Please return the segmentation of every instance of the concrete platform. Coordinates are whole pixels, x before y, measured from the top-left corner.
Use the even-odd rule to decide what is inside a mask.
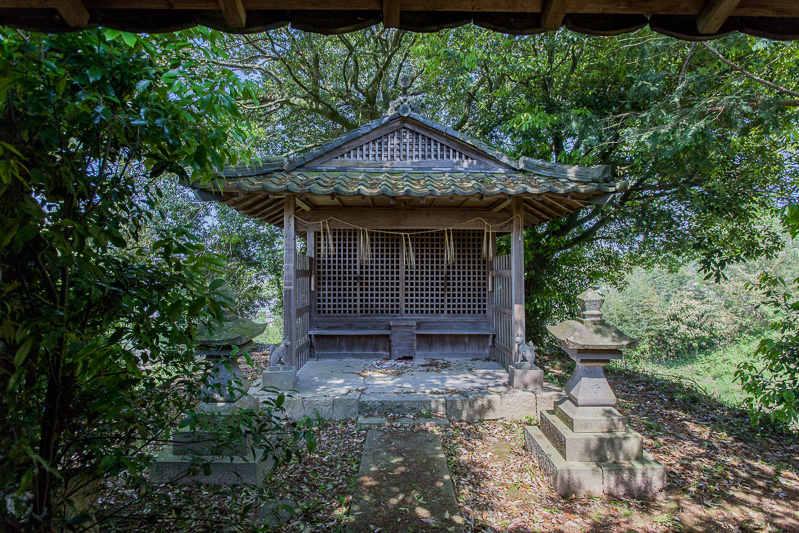
[[[333,419],[356,419],[360,417],[401,417],[411,415],[425,417],[431,416],[460,420],[527,419],[534,423],[538,423],[540,410],[551,410],[565,395],[561,389],[546,383],[541,391],[516,390],[509,386],[509,373],[497,362],[480,359],[444,358],[417,358],[411,368],[381,370],[371,367],[373,361],[360,358],[310,360],[297,374],[297,387],[285,404],[287,416],[295,420],[306,416]],[[261,390],[260,382],[255,382],[249,392],[264,401],[271,394]],[[262,407],[267,407],[269,402],[261,401]]]

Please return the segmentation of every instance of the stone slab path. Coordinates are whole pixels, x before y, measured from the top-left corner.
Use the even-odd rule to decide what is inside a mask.
[[[392,430],[370,430],[367,435],[360,467],[358,482],[352,501],[347,531],[359,532],[440,531],[463,532],[463,520],[458,514],[458,506],[440,438],[435,434],[424,431]]]

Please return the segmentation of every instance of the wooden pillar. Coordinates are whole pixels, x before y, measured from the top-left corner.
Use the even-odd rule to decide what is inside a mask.
[[[296,268],[296,238],[294,213],[295,209],[295,197],[290,195],[284,199],[284,215],[283,219],[284,241],[284,275],[283,279],[284,287],[283,296],[284,318],[284,338],[290,342],[287,352],[287,364],[297,367],[296,351],[297,347],[296,328],[296,307],[295,290]]]
[[[511,240],[511,294],[513,327],[512,350],[512,364],[518,361],[518,346],[515,342],[516,335],[521,335],[526,343],[525,326],[524,295],[524,256],[523,213],[523,199],[517,196],[513,198],[512,204],[513,210],[513,216]]]
[[[316,233],[312,230],[308,230],[306,234],[306,249],[308,257],[309,279],[309,283],[308,287],[309,291],[308,300],[310,307],[308,312],[309,322],[309,330],[314,328],[316,301],[315,295],[316,293],[316,260],[315,249]],[[312,336],[310,336],[309,358],[316,358],[315,349]]]

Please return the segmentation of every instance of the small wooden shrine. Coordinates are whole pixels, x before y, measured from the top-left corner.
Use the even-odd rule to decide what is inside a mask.
[[[606,167],[583,168],[550,163],[525,157],[516,160],[423,116],[411,98],[404,94],[392,104],[387,115],[293,159],[263,158],[256,164],[227,169],[216,183],[193,183],[200,199],[220,201],[241,212],[284,229],[284,332],[289,344],[287,363],[299,369],[311,358],[366,356],[370,357],[447,356],[492,357],[507,367],[516,357],[515,335],[524,335],[523,228],[561,217],[592,203],[605,203],[612,194],[625,189],[628,183],[612,181]],[[496,254],[497,235],[511,234],[510,254]]]

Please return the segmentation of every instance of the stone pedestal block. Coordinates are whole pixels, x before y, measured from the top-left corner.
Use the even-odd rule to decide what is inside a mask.
[[[576,361],[576,366],[565,387],[566,394],[579,406],[614,406],[617,400],[604,374],[603,366],[608,360],[601,360],[597,362],[577,359],[573,357]]]
[[[555,491],[564,496],[594,497],[603,495],[603,475],[601,467],[595,463],[567,462],[544,435],[538,427],[528,425],[525,429],[525,446],[544,473]]]
[[[238,484],[261,485],[266,474],[272,466],[272,461],[265,462],[259,460],[262,450],[257,449],[243,457],[237,456],[229,456],[225,457],[198,455],[192,457],[193,461],[188,460],[187,455],[176,455],[172,448],[167,448],[159,454],[157,460],[150,466],[150,479],[152,483],[176,483],[180,484],[197,483],[213,484],[217,485]],[[210,469],[206,475],[203,465]]]
[[[512,366],[509,369],[509,385],[515,389],[541,391],[543,387],[544,371],[534,365],[530,365],[532,368],[527,368]]]
[[[540,428],[542,432],[566,461],[573,462],[592,462],[625,461],[639,460],[643,458],[642,436],[631,430],[620,432],[590,433],[576,433],[572,431],[557,417],[553,411],[541,413]]]
[[[576,433],[621,432],[626,431],[626,418],[613,407],[579,407],[568,397],[555,404],[554,410],[557,417],[572,431]]]
[[[175,456],[190,455],[207,455],[218,456],[233,455],[244,456],[252,449],[252,438],[242,432],[241,437],[234,442],[224,444],[217,441],[212,433],[208,431],[192,431],[187,428],[184,428],[173,436],[172,452]]]
[[[262,388],[273,388],[283,392],[296,389],[297,383],[296,370],[294,366],[276,366],[267,368],[262,374],[262,380],[261,384]]]

